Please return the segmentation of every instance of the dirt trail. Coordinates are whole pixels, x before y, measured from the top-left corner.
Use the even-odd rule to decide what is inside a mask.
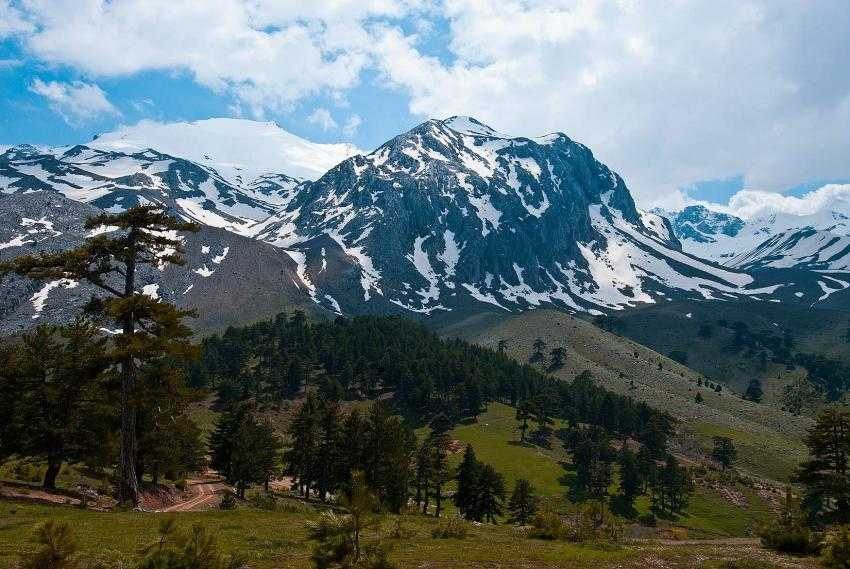
[[[179,512],[198,511],[208,509],[218,504],[222,496],[226,493],[231,492],[231,488],[220,479],[206,479],[198,480],[188,480],[190,498],[158,510],[156,512]]]

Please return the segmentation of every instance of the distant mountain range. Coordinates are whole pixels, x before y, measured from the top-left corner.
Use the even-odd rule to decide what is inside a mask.
[[[145,276],[148,291],[183,305],[201,307],[208,327],[252,320],[292,305],[328,314],[382,312],[448,317],[484,310],[517,311],[541,305],[594,314],[677,298],[816,303],[850,286],[844,257],[850,251],[844,217],[822,216],[805,223],[776,217],[746,221],[695,206],[673,213],[638,211],[624,181],[583,146],[560,132],[534,138],[504,136],[469,116],[424,122],[366,154],[349,145],[320,145],[303,140],[270,123],[223,119],[165,125],[146,123],[99,136],[86,145],[49,149],[23,145],[7,148],[0,160],[0,258],[75,245],[86,238],[81,221],[98,210],[118,211],[139,203],[157,203],[208,228],[187,238],[188,265]],[[11,278],[0,294],[0,330],[18,330],[43,320],[61,320],[89,293],[74,283],[31,283]]]

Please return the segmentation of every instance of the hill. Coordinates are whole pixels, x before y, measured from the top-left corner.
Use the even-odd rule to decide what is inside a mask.
[[[543,338],[548,350],[563,346],[567,352],[564,367],[551,372],[555,377],[571,379],[584,370],[591,370],[599,386],[641,400],[680,419],[682,426],[681,451],[704,456],[711,443],[711,435],[723,433],[731,436],[740,450],[742,465],[757,475],[783,480],[787,478],[794,466],[806,456],[801,437],[811,423],[810,418],[792,415],[773,405],[753,403],[726,389],[718,393],[706,386],[698,386],[704,375],[630,339],[605,331],[582,319],[553,310],[537,310],[509,316],[495,314],[474,317],[439,330],[445,336],[457,336],[496,349],[500,340],[507,340],[507,352],[519,361],[529,362],[535,339]],[[701,394],[704,402],[698,404],[695,400],[697,392]],[[688,441],[691,437],[698,443],[695,447]]]

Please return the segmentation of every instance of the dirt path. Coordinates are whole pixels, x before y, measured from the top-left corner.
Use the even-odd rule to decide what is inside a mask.
[[[156,511],[159,512],[179,512],[198,511],[208,509],[217,505],[220,500],[222,495],[231,491],[231,488],[219,479],[207,479],[203,480],[189,480],[189,490],[192,496],[191,498]]]

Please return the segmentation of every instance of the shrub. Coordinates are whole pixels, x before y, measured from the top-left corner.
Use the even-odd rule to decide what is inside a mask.
[[[173,523],[164,533],[161,527],[161,538],[158,544],[151,548],[139,564],[137,569],[238,569],[245,566],[244,560],[235,556],[225,557],[220,553],[215,535],[207,531],[205,527],[200,525],[193,525],[189,532],[177,534],[171,539],[174,530]]]
[[[65,523],[51,520],[37,526],[33,540],[42,546],[39,549],[28,555],[23,556],[21,564],[22,569],[71,569],[79,566],[74,557],[77,550],[76,540],[70,527]]]
[[[785,503],[782,511],[778,517],[761,527],[758,533],[764,547],[779,552],[800,555],[806,555],[816,553],[820,547],[820,541],[814,533],[807,527],[805,515],[801,511],[798,503],[788,490],[786,496]]]
[[[850,565],[850,526],[846,525],[842,525],[834,529],[827,537],[822,560],[823,566],[827,569],[847,569]]]
[[[652,512],[647,513],[643,514],[638,518],[639,523],[644,526],[649,527],[656,527],[657,523],[657,519],[656,515]]]
[[[252,506],[258,509],[269,511],[277,511],[278,507],[278,501],[275,496],[268,494],[258,494],[251,495],[250,501]]]
[[[551,507],[544,507],[537,512],[532,520],[532,528],[530,532],[531,537],[539,539],[553,540],[568,539],[570,532],[562,517]]]
[[[441,520],[439,524],[432,530],[432,537],[439,539],[464,539],[467,535],[469,530],[467,522],[459,518],[452,517]]]
[[[234,510],[238,507],[238,503],[235,496],[231,492],[227,492],[222,498],[221,502],[219,504],[219,508],[222,510]]]

